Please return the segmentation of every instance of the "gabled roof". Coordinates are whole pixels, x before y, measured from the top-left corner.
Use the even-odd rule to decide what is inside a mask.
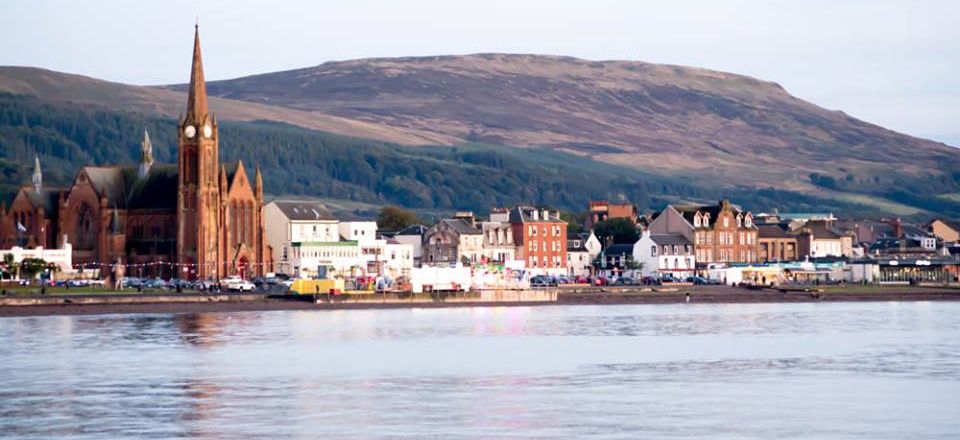
[[[567,243],[567,252],[583,252],[587,251],[586,246],[585,248],[586,239],[578,237],[574,238],[568,238]]]
[[[119,166],[102,167],[98,166],[87,166],[82,168],[82,172],[86,174],[92,186],[101,197],[105,197],[112,203],[125,202],[126,198],[124,181],[123,176],[123,167]]]
[[[318,202],[296,201],[275,201],[274,203],[277,207],[289,220],[294,221],[327,220],[336,220],[326,209],[324,205]]]
[[[705,213],[709,214],[711,225],[718,218],[719,214],[722,210],[722,203],[729,203],[727,202],[720,202],[720,203],[709,205],[690,204],[678,205],[669,205],[684,217],[683,218],[692,225],[697,212]],[[748,213],[737,205],[731,203],[730,207],[734,214],[735,215],[745,215]]]
[[[24,186],[21,190],[23,191],[30,202],[36,208],[42,208],[48,218],[55,218],[58,213],[59,195],[62,188],[53,188],[41,187],[39,194],[33,186]]]
[[[563,221],[551,212],[548,212],[548,217],[544,218],[538,214],[536,218],[534,218],[534,211],[539,213],[543,211],[529,206],[518,206],[510,209],[509,219],[510,223],[520,223],[543,222],[561,222]]]
[[[686,239],[683,235],[679,234],[651,234],[650,237],[652,241],[658,245],[662,246],[667,245],[691,245],[690,241]]]
[[[446,224],[451,230],[452,230],[459,234],[464,235],[478,235],[482,234],[482,231],[472,226],[466,221],[462,219],[444,219],[439,222]]]
[[[150,168],[149,174],[145,178],[141,179],[138,174],[138,166],[115,166],[105,167],[91,166],[83,167],[81,172],[86,174],[89,179],[91,185],[100,196],[108,198],[108,206],[129,209],[152,209],[175,210],[177,202],[178,168],[174,165],[155,165]]]

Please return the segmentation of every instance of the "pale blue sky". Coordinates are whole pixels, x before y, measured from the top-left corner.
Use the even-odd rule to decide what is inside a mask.
[[[45,0],[7,1],[0,3],[0,65],[30,65],[139,85],[187,82],[193,22],[199,15],[208,81],[314,65],[327,61],[369,57],[506,52],[570,55],[590,59],[623,59],[696,66],[745,74],[780,83],[794,95],[896,130],[960,146],[960,0],[860,0],[748,1],[692,0],[628,1],[493,0],[479,1],[434,0],[198,1]]]

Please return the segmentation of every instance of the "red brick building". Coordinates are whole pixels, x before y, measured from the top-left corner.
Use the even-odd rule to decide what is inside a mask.
[[[517,247],[516,258],[524,261],[527,269],[536,272],[546,272],[562,274],[566,272],[567,248],[567,223],[560,219],[558,211],[539,210],[532,207],[518,206],[509,211],[509,221],[513,232],[514,242]]]
[[[625,218],[636,224],[638,216],[638,211],[634,205],[627,203],[622,203],[618,204],[605,201],[590,201],[588,206],[589,210],[586,227],[591,230],[595,224],[605,220],[617,218]]]

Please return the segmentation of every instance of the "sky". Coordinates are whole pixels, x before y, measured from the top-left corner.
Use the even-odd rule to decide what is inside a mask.
[[[317,65],[327,61],[361,58],[498,52],[566,55],[595,60],[632,60],[693,66],[749,75],[778,83],[798,97],[907,134],[932,139],[960,147],[960,0],[800,0],[678,0],[660,1],[582,0],[292,0],[288,1],[146,0],[7,0],[0,3],[0,65],[35,66],[119,82],[148,85],[188,82],[193,25],[199,19],[207,81]]]

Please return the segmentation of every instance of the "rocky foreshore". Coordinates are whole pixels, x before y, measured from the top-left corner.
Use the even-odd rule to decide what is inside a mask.
[[[947,287],[891,286],[853,286],[800,289],[753,289],[723,286],[683,286],[671,288],[596,288],[560,289],[546,301],[541,291],[531,291],[531,297],[524,301],[522,292],[506,300],[489,300],[475,294],[462,294],[446,296],[412,295],[365,295],[361,297],[346,295],[327,297],[322,295],[315,300],[310,296],[269,296],[262,294],[124,294],[11,296],[0,298],[0,317],[60,315],[159,313],[198,313],[250,311],[400,308],[487,307],[558,305],[609,305],[689,303],[693,304],[716,303],[763,303],[841,301],[927,301],[960,300],[960,289]]]

